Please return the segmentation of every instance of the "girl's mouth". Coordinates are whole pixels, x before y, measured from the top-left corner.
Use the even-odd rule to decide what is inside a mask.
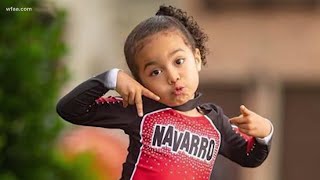
[[[173,93],[173,94],[177,96],[183,94],[184,87],[176,87]]]

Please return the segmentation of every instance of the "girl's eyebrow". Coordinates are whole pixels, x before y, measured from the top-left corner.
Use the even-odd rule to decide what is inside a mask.
[[[157,64],[158,63],[154,60],[152,60],[148,62],[144,65],[144,70],[149,66]],[[185,51],[183,49],[179,48],[175,50],[174,50],[168,54],[168,57],[172,56],[176,53],[180,51]]]
[[[185,51],[183,49],[179,48],[173,51],[168,54],[169,57],[180,51]]]
[[[157,64],[156,61],[152,60],[150,61],[144,65],[144,70],[149,66]]]

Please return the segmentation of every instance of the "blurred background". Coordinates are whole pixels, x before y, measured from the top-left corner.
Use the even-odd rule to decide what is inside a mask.
[[[210,50],[207,66],[200,72],[201,80],[199,90],[205,94],[205,100],[222,106],[226,114],[230,117],[239,115],[239,105],[244,104],[251,109],[272,121],[275,129],[271,152],[267,160],[260,167],[252,169],[241,167],[222,157],[218,158],[212,178],[216,180],[282,180],[319,179],[320,141],[318,136],[320,108],[320,0],[161,0],[157,1],[145,0],[93,0],[89,1],[53,0],[44,1],[36,0],[1,0],[0,5],[0,129],[0,179],[8,180],[25,179],[103,179],[118,179],[127,153],[128,137],[122,131],[71,125],[59,118],[55,111],[55,105],[58,100],[75,86],[94,75],[111,68],[116,67],[127,70],[123,53],[123,47],[126,36],[141,21],[153,15],[161,4],[175,5],[185,10],[196,19],[199,24],[209,36],[208,46]],[[32,11],[13,11],[11,7],[32,8]]]

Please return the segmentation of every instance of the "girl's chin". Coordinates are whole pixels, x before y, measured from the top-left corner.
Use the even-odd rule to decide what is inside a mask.
[[[188,102],[190,100],[187,98],[177,98],[175,99],[171,99],[165,102],[161,102],[164,104],[170,107],[173,107],[182,105]]]

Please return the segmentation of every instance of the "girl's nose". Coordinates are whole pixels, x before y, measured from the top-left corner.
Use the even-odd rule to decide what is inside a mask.
[[[168,71],[168,83],[171,85],[175,84],[179,79],[180,81],[180,76],[178,72],[174,70],[170,70],[172,71]]]

